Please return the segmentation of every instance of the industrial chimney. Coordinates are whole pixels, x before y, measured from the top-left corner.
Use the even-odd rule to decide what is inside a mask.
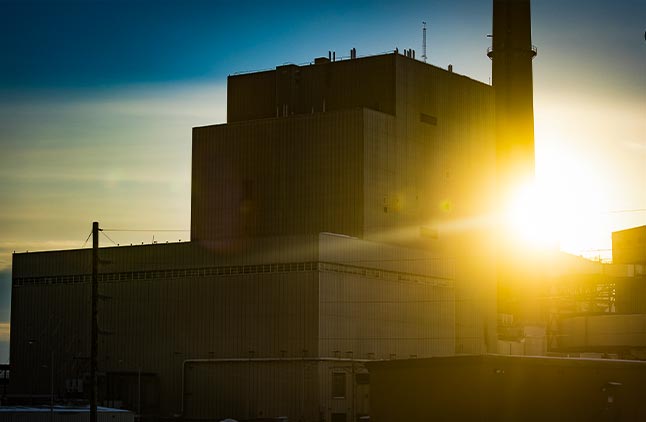
[[[533,182],[535,169],[532,66],[532,60],[537,54],[531,40],[530,0],[493,0],[493,42],[487,53],[492,61],[493,86],[495,91],[497,171],[498,175],[498,195],[499,205],[505,206],[517,190]]]

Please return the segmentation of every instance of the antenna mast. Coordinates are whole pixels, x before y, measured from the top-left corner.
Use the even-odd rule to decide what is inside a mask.
[[[422,47],[422,53],[423,51],[422,57],[424,62],[426,63],[427,61],[427,56],[426,37],[426,23],[427,22],[423,21],[422,36],[423,34]]]

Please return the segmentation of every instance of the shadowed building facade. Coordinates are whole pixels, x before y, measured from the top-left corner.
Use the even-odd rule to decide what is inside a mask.
[[[191,243],[101,248],[99,324],[102,332],[99,345],[100,401],[164,418],[179,415],[190,420],[232,417],[243,419],[286,416],[291,420],[351,421],[369,412],[365,361],[496,351],[495,269],[486,222],[495,202],[494,100],[492,87],[396,53],[341,61],[318,59],[309,66],[280,66],[273,71],[229,76],[228,123],[193,129]],[[49,371],[39,369],[55,353],[54,388],[56,397],[84,397],[89,366],[89,334],[90,250],[14,254],[11,339],[12,393],[21,395],[49,393]]]

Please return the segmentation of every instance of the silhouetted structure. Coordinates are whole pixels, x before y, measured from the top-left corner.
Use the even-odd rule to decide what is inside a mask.
[[[492,87],[396,53],[341,61],[318,59],[310,66],[279,66],[275,71],[229,76],[228,123],[193,129],[192,217],[190,243],[100,248],[99,294],[109,297],[100,303],[99,402],[118,403],[147,415],[180,415],[186,419],[287,416],[292,420],[351,420],[368,412],[365,360],[492,352],[495,347],[495,283],[487,227],[478,223],[492,210],[495,196],[495,152]],[[37,368],[53,349],[58,362],[54,377],[56,396],[82,397],[86,392],[89,350],[89,312],[90,250],[14,254],[11,337],[12,392],[22,394],[47,394],[50,374]]]
[[[553,291],[558,299],[553,302],[552,308],[557,316],[551,319],[557,335],[552,342],[551,350],[566,353],[578,353],[582,356],[617,357],[625,359],[646,359],[646,248],[646,226],[642,226],[612,233],[613,262],[609,264],[596,263],[597,270],[586,275],[570,276],[558,281],[558,288]]]
[[[612,234],[612,249],[613,263],[618,264],[633,264],[646,265],[646,225],[642,226],[614,232]]]
[[[495,235],[488,222],[504,197],[533,175],[533,125],[529,1],[494,1],[493,87],[413,59],[411,55],[389,54],[336,61],[331,53],[307,66],[285,65],[270,71],[229,76],[227,124],[194,128],[190,243],[101,248],[98,281],[103,299],[100,305],[99,401],[114,406],[119,403],[146,416],[180,416],[186,420],[288,416],[290,420],[347,422],[367,413],[369,403],[365,363],[372,360],[497,352]],[[57,397],[85,398],[89,365],[90,250],[14,254],[11,339],[12,393],[26,395],[48,394],[51,373],[40,368],[55,353],[54,387]]]
[[[492,79],[495,90],[496,126],[496,148],[498,176],[499,206],[506,206],[510,196],[516,194],[517,190],[533,183],[535,162],[534,155],[534,127],[532,61],[537,51],[531,40],[530,0],[493,0],[493,39],[492,46],[488,51],[488,55],[492,60]]]

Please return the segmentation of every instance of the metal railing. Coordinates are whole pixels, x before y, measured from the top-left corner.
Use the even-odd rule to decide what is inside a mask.
[[[532,44],[529,51],[522,49],[502,49],[507,51],[525,53],[529,53],[532,59],[535,58],[538,52],[537,46]],[[494,55],[494,50],[493,46],[491,46],[487,48],[486,52],[487,56],[491,59],[493,59]]]

